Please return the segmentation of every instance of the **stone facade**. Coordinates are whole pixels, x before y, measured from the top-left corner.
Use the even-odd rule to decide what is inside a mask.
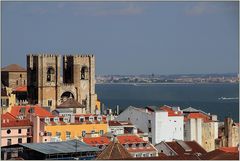
[[[218,130],[217,132],[218,126],[218,122],[210,121],[212,122],[206,122],[202,124],[202,145],[205,150],[209,152],[210,151],[215,150],[215,140],[218,136]]]
[[[31,104],[40,104],[41,106],[48,107],[53,110],[59,105],[67,98],[71,97],[73,98],[86,107],[86,113],[95,113],[96,104],[97,96],[95,93],[95,57],[92,55],[67,55],[63,56],[62,66],[63,65],[62,70],[63,74],[61,79],[61,55],[45,55],[28,55],[27,58],[28,88],[29,96],[29,100]]]
[[[4,85],[11,88],[15,88],[19,86],[23,86],[27,85],[27,72],[25,71],[2,71],[1,73],[2,81],[3,85]]]
[[[6,112],[10,112],[12,108],[12,106],[16,104],[16,96],[13,92],[12,94],[12,88],[4,87],[2,88],[1,89],[1,114],[5,114]]]
[[[219,134],[218,139],[215,140],[216,148],[225,147],[235,147],[239,146],[239,129],[240,131],[239,125],[238,123],[234,123],[232,119],[230,118],[226,118],[224,121],[224,125],[219,127]]]

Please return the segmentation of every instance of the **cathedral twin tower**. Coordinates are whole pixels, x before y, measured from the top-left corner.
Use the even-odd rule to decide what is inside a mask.
[[[95,57],[92,55],[64,55],[64,56],[48,54],[48,55],[42,54],[44,55],[27,55],[27,84],[28,88],[29,100],[31,104],[39,104],[44,107],[50,107],[51,111],[63,103],[67,100],[71,99],[75,101],[68,102],[67,107],[68,105],[70,109],[78,103],[81,107],[82,113],[95,113],[97,96],[95,92]],[[61,57],[63,58],[62,63],[62,72],[61,69]]]

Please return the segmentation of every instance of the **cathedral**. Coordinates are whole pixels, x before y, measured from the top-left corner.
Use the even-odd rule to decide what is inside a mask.
[[[50,108],[51,111],[59,107],[67,106],[71,109],[71,106],[78,106],[82,110],[76,113],[96,113],[96,106],[97,96],[95,92],[95,55],[68,55],[60,56],[62,55],[44,54],[38,55],[27,55],[27,84],[29,103],[34,104],[40,104],[41,106]]]

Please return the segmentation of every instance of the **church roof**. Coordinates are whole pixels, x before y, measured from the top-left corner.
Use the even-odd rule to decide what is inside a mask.
[[[7,66],[2,68],[1,70],[3,71],[14,72],[26,72],[26,69],[17,64],[11,64]]]
[[[108,160],[121,159],[132,158],[131,154],[120,144],[116,138],[114,138],[114,141],[113,141],[100,153],[96,159],[99,160]]]
[[[72,98],[68,98],[68,99],[58,106],[56,107],[59,108],[85,108],[85,106],[80,103]]]

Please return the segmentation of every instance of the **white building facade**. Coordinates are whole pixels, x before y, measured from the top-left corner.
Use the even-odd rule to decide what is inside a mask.
[[[185,114],[184,133],[184,141],[195,141],[203,147],[206,151],[210,151],[215,150],[215,139],[219,138],[218,137],[218,125],[217,116],[208,114],[200,110],[195,109],[191,107],[188,108],[183,110],[184,116]]]
[[[169,115],[169,112],[160,109],[160,107],[152,107],[138,108],[131,106],[130,106],[119,115],[116,119],[118,121],[128,121],[132,122],[135,126],[144,132],[149,134],[149,140],[152,144],[156,144],[161,142],[162,141],[171,141],[175,139],[179,140],[183,140],[184,138],[184,132],[183,128],[184,124],[184,119],[183,115],[175,115],[173,116]]]

